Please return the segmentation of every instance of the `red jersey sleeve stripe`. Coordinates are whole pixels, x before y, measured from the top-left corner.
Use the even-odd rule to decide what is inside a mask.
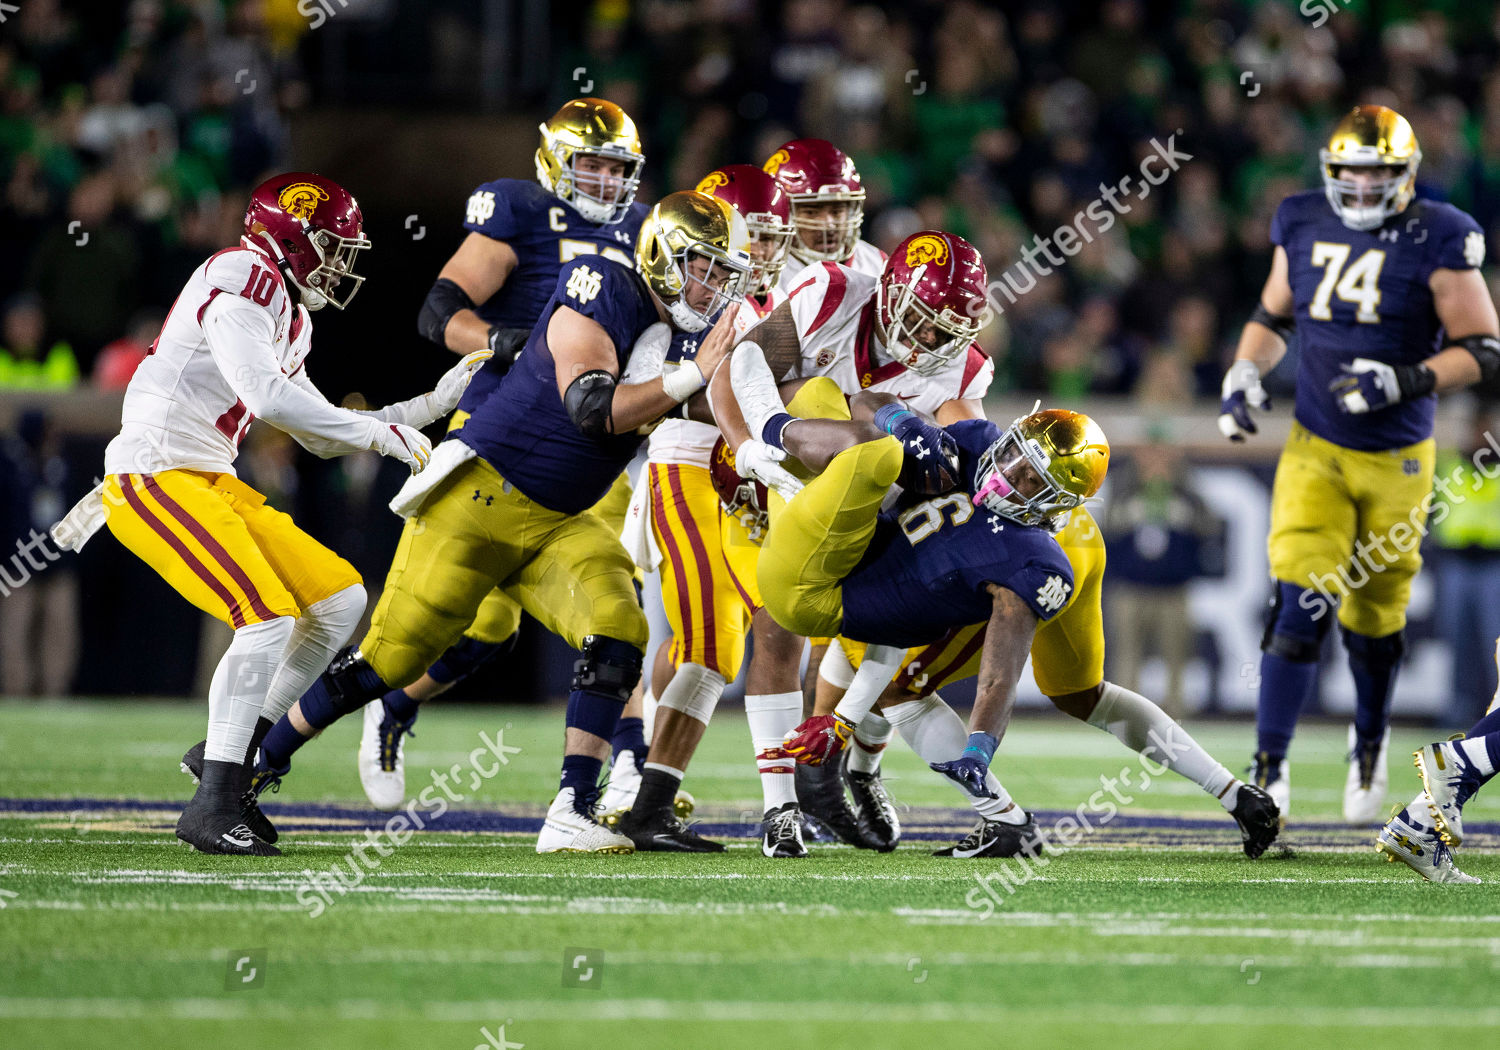
[[[967,389],[969,385],[978,374],[988,359],[987,355],[975,344],[971,344],[968,349],[961,387],[961,391]]]
[[[836,264],[825,262],[823,265],[829,276],[828,286],[818,312],[805,335],[810,336],[814,334],[831,318],[842,302],[847,286],[847,279],[842,271]]]

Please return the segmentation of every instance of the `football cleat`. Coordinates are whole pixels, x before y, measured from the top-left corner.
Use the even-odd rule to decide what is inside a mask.
[[[974,829],[955,845],[934,851],[932,856],[965,859],[984,857],[1008,858],[1023,854],[1034,858],[1044,843],[1032,816],[1028,811],[1025,823],[1017,825],[982,818]]]
[[[365,794],[373,807],[383,811],[395,811],[406,803],[403,744],[405,736],[411,735],[415,717],[404,723],[394,719],[381,699],[377,698],[364,706],[363,725],[358,755],[358,771]]]
[[[1273,765],[1266,752],[1258,752],[1255,756],[1250,772],[1253,783],[1267,793],[1277,807],[1281,826],[1285,827],[1288,821],[1290,796],[1289,763],[1284,759]]]
[[[804,858],[809,855],[802,838],[801,815],[796,803],[786,803],[781,806],[764,812],[761,828],[761,853],[769,858]]]
[[[641,775],[636,765],[634,749],[623,749],[614,756],[600,802],[600,822],[611,828],[616,828],[623,817],[630,811],[641,783]]]
[[[1451,851],[1434,829],[1415,826],[1398,814],[1381,829],[1376,842],[1376,851],[1385,855],[1387,862],[1401,861],[1428,881],[1437,883],[1474,884],[1481,883],[1480,879],[1467,875],[1454,866]]]
[[[1467,761],[1457,747],[1451,742],[1437,742],[1425,746],[1414,753],[1414,763],[1420,774],[1426,791],[1428,808],[1437,832],[1445,844],[1451,847],[1459,846],[1463,839],[1461,803],[1457,800],[1467,780],[1473,782],[1473,774]]]
[[[535,848],[538,853],[568,852],[573,853],[623,854],[633,853],[635,848],[630,839],[598,823],[593,814],[593,798],[576,799],[573,788],[562,788],[550,806]]]
[[[676,815],[675,809],[662,809],[639,815],[633,810],[621,818],[617,827],[620,834],[628,837],[639,851],[704,853],[725,852],[725,845],[698,835]]]
[[[814,832],[819,824],[838,840],[863,848],[875,848],[866,843],[857,818],[846,799],[839,766],[830,762],[815,766],[799,763],[794,766],[795,786],[798,806],[808,825],[812,825]]]
[[[242,764],[206,759],[200,767],[198,789],[178,819],[175,834],[200,852],[249,856],[280,856],[281,851],[258,837],[241,817],[241,801],[248,792],[243,788],[246,772]]]
[[[1390,731],[1388,726],[1378,742],[1363,742],[1358,739],[1353,725],[1348,728],[1348,744],[1349,766],[1343,798],[1343,816],[1346,823],[1357,826],[1377,823],[1385,799],[1388,783],[1386,759]]]
[[[895,850],[901,835],[899,817],[879,772],[866,773],[849,770],[845,761],[843,775],[853,802],[853,808],[861,837],[880,853]]]
[[[1245,855],[1251,859],[1258,859],[1277,837],[1281,828],[1280,813],[1274,800],[1266,791],[1255,785],[1241,782],[1239,786],[1235,804],[1231,813],[1241,831]]]
[[[257,782],[253,768],[249,768],[251,786],[240,795],[240,820],[247,825],[253,834],[267,843],[275,843],[279,836],[277,830],[258,805],[258,794],[270,784],[263,779]],[[181,770],[189,775],[195,784],[200,784],[205,759],[206,741],[199,741],[183,755],[180,765]],[[279,776],[271,789],[279,791]],[[259,788],[254,787],[259,782]]]

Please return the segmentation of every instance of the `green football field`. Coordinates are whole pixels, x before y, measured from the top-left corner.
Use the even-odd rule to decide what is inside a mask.
[[[1355,1040],[1477,1038],[1500,1029],[1493,993],[1500,957],[1500,806],[1481,797],[1467,811],[1473,832],[1457,859],[1483,886],[1432,886],[1372,851],[1373,831],[1339,827],[1343,726],[1304,726],[1293,757],[1294,819],[1279,848],[1250,863],[1219,805],[1170,773],[1156,778],[1110,737],[1064,718],[1023,717],[1013,726],[995,766],[1018,801],[1053,820],[1082,806],[1092,828],[1035,869],[930,857],[970,824],[954,793],[895,741],[886,768],[909,838],[892,856],[822,846],[806,861],[766,861],[748,836],[759,805],[743,716],[726,703],[688,778],[703,823],[732,843],[727,855],[536,856],[531,834],[554,790],[562,737],[562,711],[433,705],[408,747],[408,789],[416,793],[450,770],[451,809],[420,834],[395,826],[363,804],[354,764],[359,719],[348,719],[307,748],[267,812],[282,827],[285,856],[268,861],[195,855],[170,830],[191,783],[176,769],[180,752],[203,735],[202,705],[111,701],[0,705],[0,1047],[601,1048],[929,1047],[935,1045],[1173,1047],[1347,1046]],[[1211,752],[1237,768],[1249,754],[1254,731],[1243,723],[1190,726]],[[1391,742],[1392,802],[1418,786],[1407,755],[1425,736],[1401,730]],[[1119,814],[1087,802],[1122,773]]]

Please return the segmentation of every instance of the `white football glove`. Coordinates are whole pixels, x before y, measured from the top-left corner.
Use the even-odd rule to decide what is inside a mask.
[[[383,455],[394,457],[407,464],[413,474],[419,473],[428,463],[432,455],[431,444],[419,430],[402,424],[382,423],[377,426],[375,441],[371,447]]]
[[[780,464],[787,456],[786,452],[757,439],[749,439],[740,445],[735,454],[735,467],[742,476],[758,480],[777,491],[784,499],[791,500],[803,487],[803,483]]]
[[[1221,434],[1232,441],[1243,442],[1248,434],[1254,434],[1258,430],[1249,413],[1249,407],[1265,410],[1270,410],[1270,399],[1261,383],[1259,369],[1252,360],[1236,360],[1225,374],[1221,390],[1221,412],[1217,419]]]
[[[495,355],[489,348],[468,354],[442,376],[429,396],[433,419],[446,415],[456,407],[473,374],[489,359]]]

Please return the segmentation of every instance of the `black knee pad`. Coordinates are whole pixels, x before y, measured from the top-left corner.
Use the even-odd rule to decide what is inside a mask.
[[[1286,591],[1303,589],[1277,581],[1269,604],[1261,646],[1263,652],[1274,654],[1292,662],[1303,663],[1315,663],[1319,659],[1323,642],[1333,621],[1331,614],[1315,618],[1307,608],[1287,601]],[[1309,639],[1305,633],[1310,628],[1316,637]],[[1303,628],[1302,632],[1294,633],[1287,628]]]
[[[602,636],[590,635],[585,638],[581,649],[582,657],[575,664],[571,686],[574,691],[584,691],[617,696],[623,702],[628,700],[641,676],[644,655],[641,649],[623,641]]]
[[[387,692],[387,687],[365,659],[357,646],[348,646],[337,654],[322,677],[328,689],[329,700],[333,708],[341,717],[358,710],[371,700]]]
[[[1373,670],[1383,670],[1396,666],[1407,648],[1404,629],[1385,636],[1375,637],[1360,634],[1341,626],[1343,641],[1352,662],[1360,664]]]

